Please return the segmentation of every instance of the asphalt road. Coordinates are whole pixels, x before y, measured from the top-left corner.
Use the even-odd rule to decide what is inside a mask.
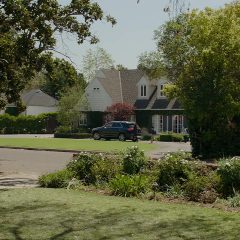
[[[64,168],[69,161],[72,157],[73,153],[61,152],[37,151],[26,150],[18,149],[6,149],[2,148],[4,149],[0,149],[0,187],[17,187],[30,185],[36,184],[36,180],[40,175],[58,170]]]

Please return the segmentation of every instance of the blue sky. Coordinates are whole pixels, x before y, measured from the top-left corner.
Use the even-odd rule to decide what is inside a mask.
[[[109,24],[101,22],[98,23],[93,26],[92,30],[100,39],[98,46],[103,47],[111,55],[115,62],[115,64],[121,64],[131,69],[136,68],[138,61],[138,56],[145,51],[150,51],[155,48],[155,44],[153,40],[153,32],[168,19],[168,15],[162,11],[168,4],[169,0],[141,0],[139,4],[137,4],[137,0],[97,0],[97,1],[106,14],[110,14],[116,18],[118,23],[113,27]],[[87,43],[78,46],[74,37],[65,34],[62,38],[58,37],[58,41],[57,50],[69,56],[77,69],[81,71],[81,64],[82,58],[86,51],[91,48],[93,49],[96,47]],[[231,0],[189,0],[190,4],[190,8],[197,8],[202,9],[206,7],[218,8],[219,7],[224,6],[224,4],[232,2]],[[70,2],[67,0],[59,0],[63,4]]]

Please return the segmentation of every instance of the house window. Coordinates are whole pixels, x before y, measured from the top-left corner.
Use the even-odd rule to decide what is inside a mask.
[[[152,125],[154,129],[157,133],[160,133],[164,131],[164,116],[162,115],[153,115],[152,120]]]
[[[163,132],[163,115],[159,115],[159,131],[160,133]]]
[[[87,114],[86,113],[82,113],[80,116],[79,121],[79,126],[83,125],[87,125]]]
[[[183,115],[174,115],[173,118],[173,132],[177,133],[181,133],[183,129],[183,124],[184,120]]]
[[[146,85],[141,85],[141,97],[146,97]]]
[[[164,97],[165,96],[164,93],[164,84],[161,84],[160,87],[160,97]]]

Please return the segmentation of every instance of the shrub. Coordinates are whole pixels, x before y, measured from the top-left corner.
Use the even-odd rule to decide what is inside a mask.
[[[182,188],[179,184],[175,184],[177,185],[170,186],[167,190],[165,194],[165,196],[169,197],[170,198],[184,198],[184,192]]]
[[[141,140],[145,141],[149,141],[153,138],[152,137],[151,135],[143,135],[141,139]]]
[[[67,165],[67,167],[73,174],[76,179],[83,181],[86,185],[93,184],[100,184],[106,182],[107,182],[111,179],[116,176],[117,172],[118,174],[120,170],[120,164],[117,158],[115,158],[111,156],[105,156],[102,154],[82,153],[78,155]]]
[[[71,171],[73,173],[74,177],[80,180],[81,180],[87,184],[92,184],[96,182],[96,177],[94,174],[93,170],[93,166],[95,163],[97,161],[102,159],[102,155],[98,154],[82,153],[75,158],[67,165],[67,169]]]
[[[188,139],[188,136],[183,134],[171,133],[162,133],[164,134],[160,134],[156,139],[157,141],[170,142],[182,142],[186,140],[184,139]]]
[[[65,138],[80,139],[85,139],[90,138],[93,136],[89,133],[54,133],[54,138]]]
[[[125,175],[118,175],[118,176],[110,181],[109,185],[112,192],[115,195],[127,197],[133,196],[137,196],[142,193],[145,193],[149,187],[149,183],[147,178],[146,176],[138,175],[133,176]]]
[[[168,188],[177,184],[182,184],[188,180],[191,171],[191,167],[188,160],[185,159],[190,156],[189,155],[183,152],[184,153],[178,153],[168,154],[164,156],[164,158],[159,161],[157,181],[158,185],[159,186],[161,190],[165,190],[170,189]]]
[[[64,170],[56,171],[58,172],[43,175],[39,177],[38,181],[41,187],[54,188],[62,188],[67,187],[70,180],[72,179],[73,175],[69,170],[65,169]]]
[[[111,157],[107,157],[100,159],[94,163],[93,167],[92,168],[93,175],[95,176],[96,182],[97,184],[107,183],[119,173],[121,169],[120,168],[120,164],[118,159]]]
[[[192,175],[184,185],[183,188],[184,188],[184,192],[187,198],[192,201],[199,201],[200,197],[200,195],[204,190],[208,188],[208,179],[206,176],[202,176]]]
[[[123,172],[129,174],[136,174],[140,172],[146,165],[146,158],[144,154],[144,152],[139,150],[138,146],[133,146],[129,148],[128,148],[124,154],[123,155]]]
[[[71,128],[69,126],[65,126],[61,125],[62,126],[57,127],[55,133],[67,133],[71,132]]]
[[[35,116],[30,115],[28,116],[21,115],[17,116],[11,116],[7,114],[4,114],[0,115],[0,132],[6,134],[13,134],[18,133],[16,134],[25,133],[33,134],[42,133],[52,133],[55,129],[57,125],[56,117],[56,113],[49,113],[45,114],[42,114]]]
[[[229,197],[227,200],[229,206],[232,207],[240,207],[240,194],[238,193],[236,193],[233,197]]]
[[[224,160],[220,162],[220,165],[218,169],[217,168],[217,172],[220,178],[220,185],[221,189],[220,190],[222,194],[226,197],[230,195],[231,197],[236,191],[240,191],[240,158],[234,157],[236,158],[228,159]]]

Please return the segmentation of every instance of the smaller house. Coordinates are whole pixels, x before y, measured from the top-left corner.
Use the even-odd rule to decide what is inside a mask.
[[[39,89],[34,89],[32,90],[23,92],[21,95],[21,98],[26,107],[25,111],[20,114],[24,115],[37,115],[42,113],[57,112],[58,108],[58,102],[56,99],[45,93]],[[15,114],[13,113],[16,112],[16,108],[14,104],[10,104],[6,106],[5,113]]]

